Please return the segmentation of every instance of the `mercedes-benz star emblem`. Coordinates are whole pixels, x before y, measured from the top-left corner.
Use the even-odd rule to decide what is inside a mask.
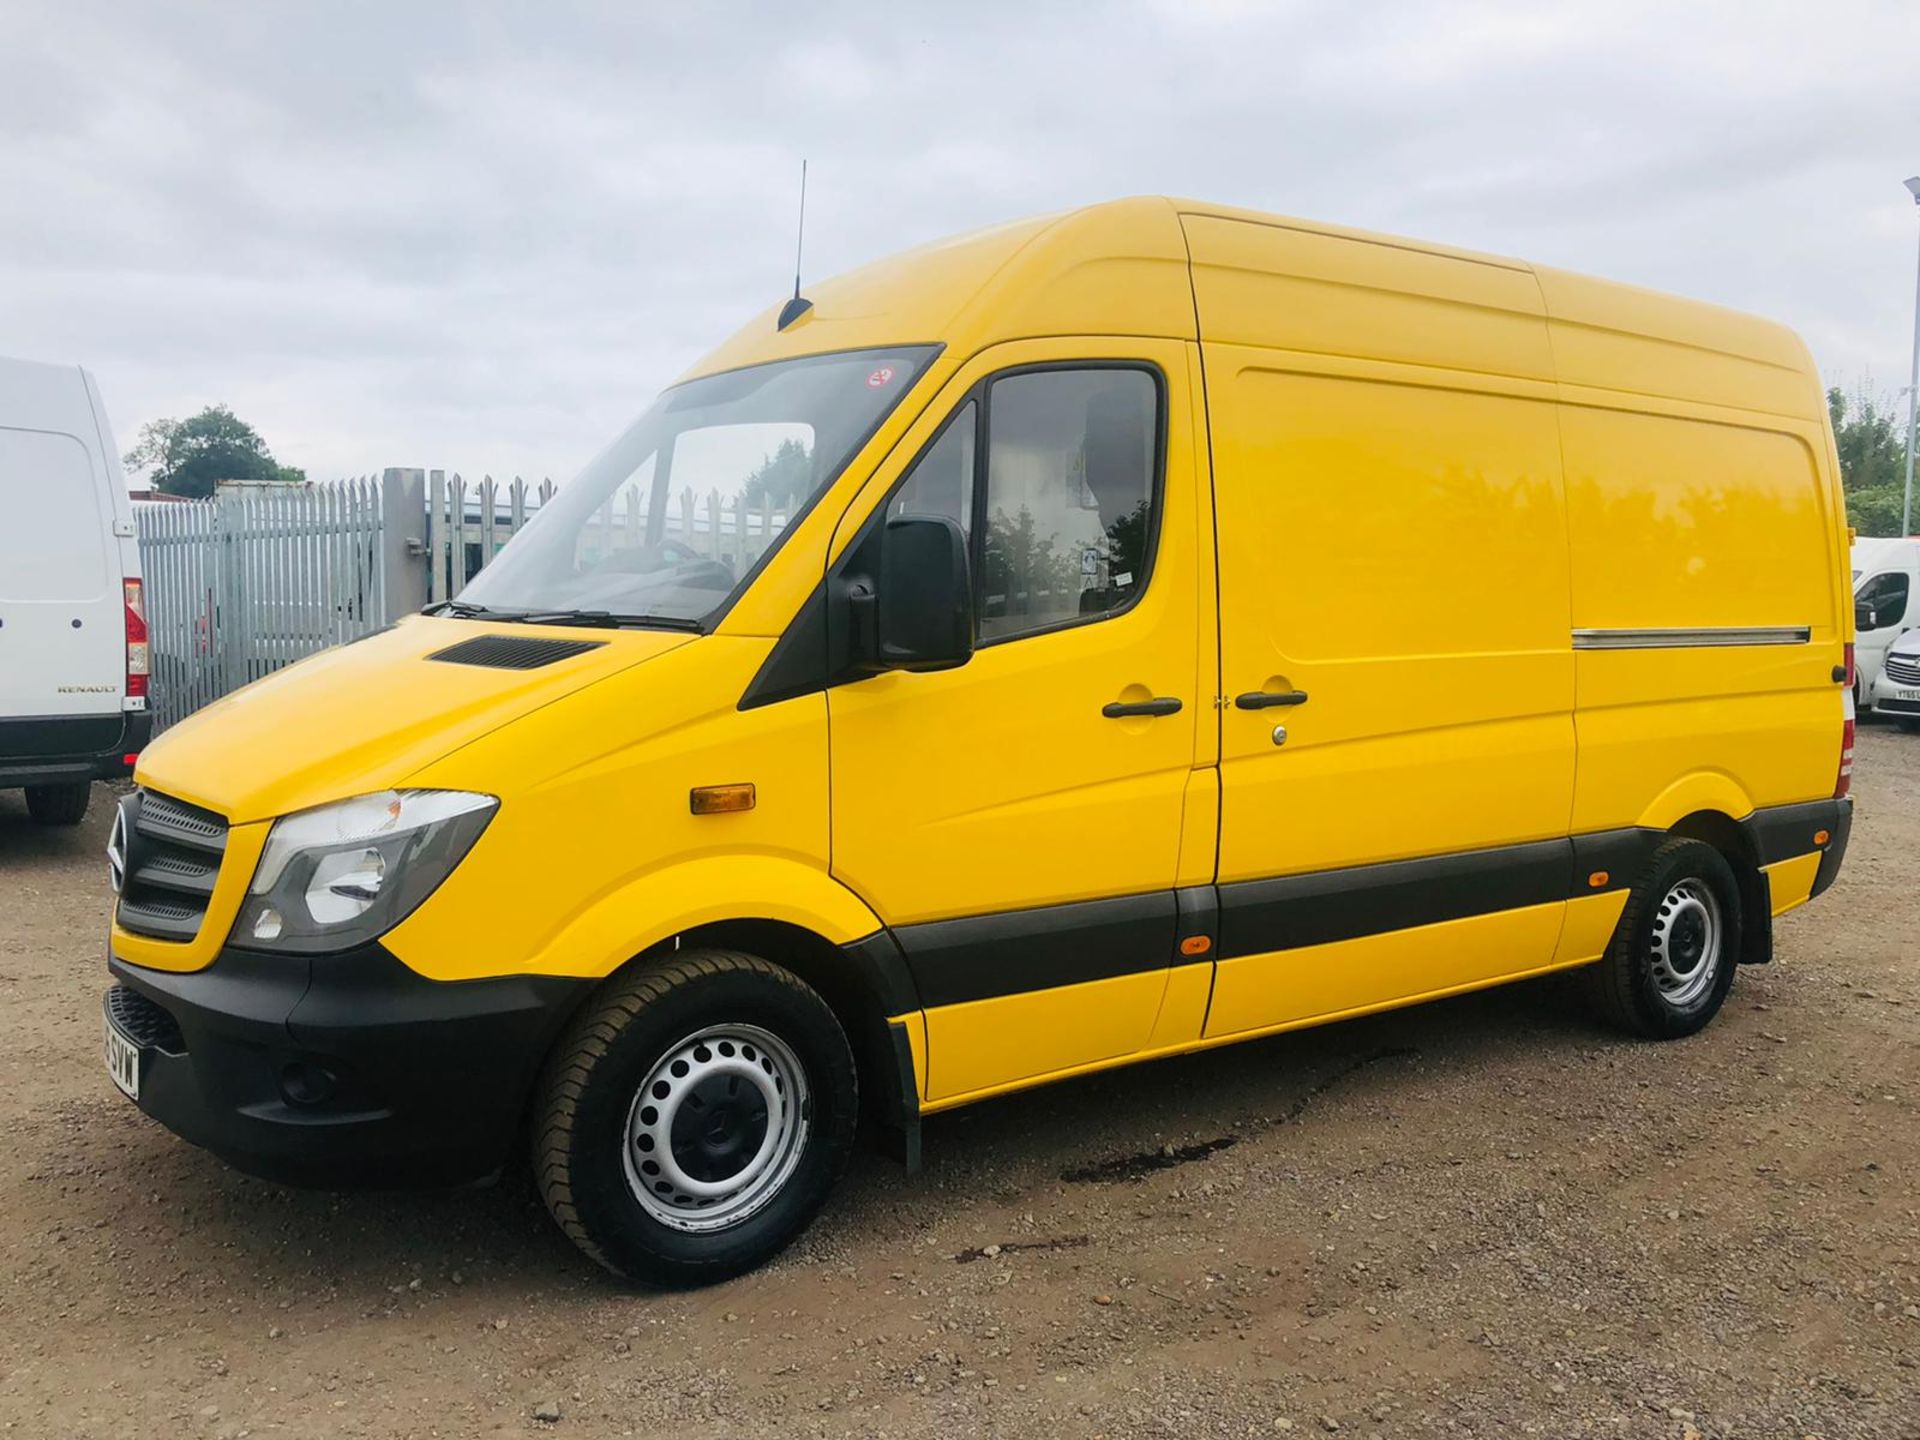
[[[106,849],[110,882],[113,892],[117,895],[122,892],[125,878],[127,827],[125,805],[117,808]]]

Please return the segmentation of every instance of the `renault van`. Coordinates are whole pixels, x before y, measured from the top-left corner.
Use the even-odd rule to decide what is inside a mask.
[[[845,1163],[860,1119],[911,1164],[922,1117],[1041,1083],[1576,968],[1606,1020],[1654,1040],[1692,1035],[1720,1009],[1739,965],[1771,958],[1771,920],[1831,885],[1847,845],[1852,728],[1847,533],[1821,385],[1799,340],[1766,321],[1488,255],[1201,204],[1141,198],[1001,227],[875,263],[768,310],[697,364],[575,478],[455,601],[261,680],[166,733],[143,757],[117,829],[106,1043],[112,1077],[151,1117],[250,1172],[322,1184],[486,1176],[523,1146],[554,1220],[592,1257],[622,1276],[681,1285],[741,1272],[805,1226]],[[661,518],[690,489],[764,501],[770,458],[791,444],[805,457],[792,518],[754,559],[669,539]]]
[[[0,358],[0,788],[22,788],[30,818],[45,825],[78,825],[88,810],[94,780],[127,776],[148,735],[148,637],[138,549],[128,494],[97,383],[78,366]]]

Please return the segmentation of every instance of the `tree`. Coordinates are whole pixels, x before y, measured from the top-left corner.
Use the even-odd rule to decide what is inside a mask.
[[[185,420],[161,419],[145,424],[134,447],[123,458],[129,468],[152,468],[153,488],[160,493],[198,498],[212,495],[219,481],[244,480],[298,483],[305,480],[305,471],[276,462],[258,433],[225,405],[214,405]]]
[[[1904,499],[1905,455],[1905,428],[1892,406],[1886,405],[1863,386],[1850,397],[1837,387],[1828,391],[1828,403],[1840,464],[1850,525],[1862,536],[1892,536],[1900,533]]]
[[[813,487],[814,477],[810,451],[796,439],[782,441],[772,454],[766,456],[744,482],[741,494],[742,503],[756,509],[765,500],[777,509],[790,509],[809,495]]]

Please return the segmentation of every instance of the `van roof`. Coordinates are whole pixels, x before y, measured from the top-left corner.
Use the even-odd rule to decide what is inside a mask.
[[[1163,196],[1124,199],[1005,224],[925,244],[802,288],[814,308],[783,332],[775,328],[783,296],[688,371],[687,378],[798,355],[939,340],[969,353],[998,341],[1049,335],[1109,333],[1195,339],[1196,328],[1187,221],[1197,217],[1359,242],[1407,255],[1406,286],[1418,290],[1421,257],[1439,257],[1533,276],[1540,303],[1525,307],[1551,320],[1573,343],[1555,346],[1563,383],[1628,390],[1812,418],[1823,408],[1810,356],[1799,338],[1784,326],[1722,307],[1495,255],[1331,224]]]
[[[31,429],[58,429],[89,436],[94,426],[84,370],[77,365],[57,364],[0,356],[0,426]]]

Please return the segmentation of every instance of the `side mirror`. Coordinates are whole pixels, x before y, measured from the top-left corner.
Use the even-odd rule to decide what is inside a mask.
[[[872,661],[875,668],[929,671],[958,667],[969,659],[974,649],[973,607],[966,537],[952,518],[934,516],[902,516],[888,521],[881,536],[879,572],[872,599],[874,613]]]
[[[1871,605],[1864,603],[1856,603],[1855,612],[1855,622],[1856,630],[1872,630],[1878,628],[1876,611]]]

